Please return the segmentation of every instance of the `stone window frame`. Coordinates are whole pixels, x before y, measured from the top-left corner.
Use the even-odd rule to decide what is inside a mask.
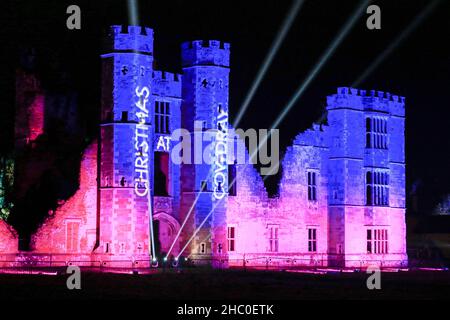
[[[111,242],[107,241],[109,242],[104,242],[103,245],[103,252],[106,254],[112,254],[112,247]]]
[[[237,161],[233,161],[235,162],[232,164],[228,164],[228,195],[232,197],[237,196]]]
[[[317,238],[318,232],[318,226],[307,226],[308,246],[308,252],[311,253],[317,253],[317,242],[318,236]]]
[[[237,228],[236,225],[232,224],[227,226],[227,252],[235,252],[236,250],[236,232]],[[233,232],[232,233],[229,231],[233,230]]]
[[[268,241],[269,239],[268,251],[274,253],[279,252],[279,235],[280,225],[278,224],[269,224],[267,225],[268,233]]]
[[[389,207],[390,187],[390,170],[382,168],[366,168],[364,175],[364,184],[365,188],[364,192],[365,198],[365,205],[368,206],[385,207]]]
[[[203,254],[203,255],[207,254],[207,249],[206,242],[201,242],[199,246],[199,254]]]
[[[389,232],[387,226],[369,226],[366,230],[366,244],[367,254],[379,255],[382,254],[389,254]]]
[[[119,243],[119,255],[125,255],[126,253],[127,246],[126,242],[122,242],[124,241],[120,242]]]
[[[320,172],[318,169],[310,168],[306,170],[307,193],[307,198],[309,202],[317,203],[318,201],[318,183]]]
[[[208,181],[206,180],[201,180],[200,183],[200,187],[199,191],[202,192],[206,192],[211,190],[207,189],[209,188],[208,183]]]
[[[143,242],[137,242],[136,245],[136,252],[139,254],[143,254],[144,252],[144,247],[145,247]]]
[[[68,224],[77,224],[78,226],[78,240],[79,240],[80,236],[81,219],[79,218],[68,218],[64,220],[65,236],[65,248],[66,252],[71,253],[75,253],[80,251],[80,241],[77,241],[76,242],[76,250],[69,250],[68,246],[67,248],[68,240]]]
[[[154,121],[154,129],[156,134],[171,134],[170,122],[171,112],[170,114],[171,107],[171,103],[168,101],[159,100],[155,100],[154,105],[154,116],[155,114]]]
[[[365,143],[365,149],[375,149],[388,150],[388,117],[369,115],[365,117],[365,132],[366,136]]]

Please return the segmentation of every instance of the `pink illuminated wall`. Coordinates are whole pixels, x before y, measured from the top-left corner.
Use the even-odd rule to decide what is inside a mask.
[[[13,228],[7,224],[7,223],[0,219],[0,255],[2,254],[9,253],[13,253],[17,252],[18,242],[17,235]]]
[[[33,251],[37,253],[91,253],[94,248],[96,240],[96,232],[97,228],[96,224],[97,186],[97,143],[92,143],[85,151],[81,162],[80,169],[79,188],[75,195],[68,200],[63,204],[50,216],[46,220],[32,237],[32,243]]]
[[[113,46],[108,54],[102,55],[102,86],[100,142],[90,144],[85,151],[80,165],[79,190],[46,219],[32,237],[32,254],[73,256],[80,261],[98,259],[103,261],[150,261],[150,256],[161,259],[169,250],[174,255],[184,248],[183,256],[205,261],[220,260],[226,265],[319,266],[361,267],[373,264],[396,266],[407,264],[405,219],[404,98],[379,92],[342,87],[327,98],[327,125],[313,124],[312,128],[297,135],[286,151],[281,164],[282,174],[277,197],[269,198],[262,178],[252,164],[236,164],[236,195],[228,194],[225,187],[222,191],[223,203],[215,196],[218,185],[209,174],[219,163],[179,164],[172,163],[168,153],[159,154],[159,170],[155,170],[155,141],[162,137],[169,138],[170,132],[155,132],[153,125],[156,102],[170,105],[171,130],[183,127],[193,132],[195,118],[209,128],[218,129],[218,114],[226,114],[226,125],[221,130],[228,127],[229,45],[217,41],[184,43],[182,51],[184,72],[183,78],[153,70],[153,30],[134,26],[113,26],[110,34]],[[18,72],[16,133],[17,146],[35,140],[44,131],[45,98],[36,78],[23,72]],[[372,187],[365,179],[371,169],[385,172],[391,179],[382,186],[389,190],[388,203],[370,203],[366,191]],[[367,236],[369,230],[382,230],[388,239],[388,248],[383,252],[369,252]],[[16,234],[0,220],[0,253],[17,250]],[[31,185],[50,164],[50,155],[33,167],[26,162],[22,181]],[[365,144],[372,133],[384,138],[389,135],[389,147],[374,148]],[[227,151],[223,166],[224,177],[228,177],[226,164],[235,166],[235,155]],[[372,123],[387,123],[380,132],[368,131]],[[16,195],[28,189],[16,186]],[[238,140],[239,150],[246,150],[243,142]],[[174,146],[167,144],[167,151]]]
[[[43,94],[40,94],[35,97],[29,110],[30,111],[29,116],[29,137],[30,141],[35,141],[44,131],[44,119],[45,97]]]
[[[252,165],[239,165],[237,172],[237,197],[229,197],[227,216],[228,225],[236,228],[235,252],[228,252],[230,265],[242,265],[245,259],[247,265],[263,265],[267,263],[272,266],[293,264],[298,265],[327,265],[327,244],[328,222],[326,176],[320,176],[317,193],[319,197],[318,201],[314,203],[309,202],[307,196],[308,189],[306,172],[310,168],[320,169],[322,165],[321,160],[321,150],[317,148],[294,145],[288,148],[282,164],[283,168],[283,174],[280,184],[280,196],[276,198],[268,198],[262,179]],[[308,229],[315,229],[317,238],[313,252],[308,252]]]
[[[28,73],[19,69],[16,74],[16,108],[15,131],[16,140],[19,146],[34,140],[44,132],[45,96],[40,84],[39,80],[35,74]]]

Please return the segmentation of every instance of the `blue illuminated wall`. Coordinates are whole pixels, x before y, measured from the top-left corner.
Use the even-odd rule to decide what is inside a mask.
[[[173,145],[171,138],[172,131],[181,127],[181,75],[153,69],[153,29],[134,26],[111,26],[109,51],[102,55],[103,69],[100,158],[99,218],[100,224],[100,248],[104,253],[117,254],[149,254],[151,245],[150,213],[156,221],[154,233],[156,255],[167,252],[171,239],[178,230],[180,198],[180,167],[167,160]],[[164,193],[155,185],[155,174],[166,174]],[[164,105],[164,116],[156,117],[156,105]],[[162,155],[165,161],[155,164],[157,154]],[[157,126],[156,122],[164,123],[164,130]],[[159,233],[166,235],[159,240]]]
[[[269,198],[260,178],[251,165],[238,165],[237,184],[237,196],[228,198],[227,223],[235,228],[234,251],[228,254],[229,265],[240,266],[331,266],[361,268],[374,265],[385,267],[390,266],[406,266],[408,262],[406,249],[405,198],[405,98],[383,92],[341,87],[336,93],[327,97],[327,122],[322,124],[313,124],[312,128],[298,134],[286,151],[282,163],[282,176],[279,186],[279,197]]]
[[[135,186],[137,153],[135,144],[140,111],[135,104],[139,101],[137,91],[142,92],[143,88],[148,88],[146,108],[150,108],[153,102],[150,93],[152,81],[153,63],[153,32],[150,28],[112,26],[109,37],[110,43],[107,53],[102,55],[102,93],[99,160],[99,225],[99,252],[114,255],[148,255],[149,250],[149,197],[137,195]],[[149,145],[153,138],[150,113],[144,120],[139,131],[148,135],[145,139]],[[148,167],[153,162],[153,154],[151,150],[144,150]],[[144,173],[150,181],[151,172],[150,168]]]
[[[153,243],[155,247],[154,259],[181,255],[200,262],[215,262],[222,266],[313,266],[366,267],[373,264],[385,266],[403,266],[407,263],[405,213],[405,99],[385,92],[342,87],[327,98],[327,121],[298,134],[285,152],[278,197],[270,198],[265,189],[263,179],[251,162],[234,164],[235,155],[228,151],[225,166],[220,166],[218,150],[207,147],[219,145],[221,134],[234,132],[228,123],[220,124],[223,114],[228,120],[229,100],[230,45],[217,40],[184,42],[181,49],[183,76],[153,69],[153,30],[148,28],[112,26],[108,38],[109,44],[102,58],[102,93],[98,153],[94,143],[87,149],[81,166],[80,190],[47,221],[34,236],[35,252],[69,254],[68,259],[92,259],[120,266],[120,261],[148,264]],[[190,163],[177,164],[169,154],[178,142],[172,133],[180,127],[191,142]],[[228,195],[228,170],[230,164],[236,176],[236,192]],[[223,170],[223,199],[217,199],[217,173]],[[247,160],[249,156],[243,141],[237,138],[232,144],[241,146]],[[209,141],[202,141],[207,131],[211,129]],[[98,176],[93,172],[97,160]],[[83,243],[80,247],[66,244]]]
[[[217,129],[217,121],[219,108],[228,113],[230,50],[230,44],[218,41],[196,41],[184,43],[182,47],[183,85],[182,127],[194,133],[194,121],[201,121],[203,129]],[[201,163],[203,164],[186,164],[182,166],[182,206],[181,211],[185,216],[198,197],[194,210],[184,232],[183,242],[187,241],[214,207],[214,212],[205,223],[191,244],[189,251],[194,255],[206,257],[217,254],[225,253],[225,239],[227,198],[223,199],[217,206],[213,196],[214,182],[213,174],[214,170],[214,164]],[[203,180],[206,184],[205,192],[200,193]],[[210,160],[214,160],[214,155],[212,151]],[[206,142],[200,150],[204,150],[207,144]],[[204,253],[200,252],[203,245]]]
[[[405,126],[404,98],[379,91],[375,92],[343,87],[338,89],[337,94],[328,97],[327,101],[329,142],[328,177],[328,199],[330,227],[329,236],[329,252],[334,261],[341,265],[345,263],[339,260],[355,261],[359,259],[368,260],[380,258],[366,253],[374,248],[367,248],[367,232],[373,233],[373,230],[386,230],[388,245],[387,250],[377,248],[377,253],[386,253],[385,259],[406,261],[405,205],[405,165],[404,150],[405,138],[404,134]]]

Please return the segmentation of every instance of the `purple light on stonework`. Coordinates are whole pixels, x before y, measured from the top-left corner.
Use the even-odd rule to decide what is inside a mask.
[[[374,263],[398,267],[407,264],[405,215],[404,98],[379,91],[367,91],[343,87],[327,98],[327,125],[316,124],[296,137],[286,151],[283,161],[279,197],[268,197],[262,178],[251,164],[238,164],[229,175],[229,163],[236,159],[236,153],[227,144],[232,132],[228,123],[229,46],[218,41],[191,42],[183,46],[183,80],[167,73],[153,70],[153,32],[149,29],[131,26],[112,28],[113,48],[102,56],[103,70],[101,139],[98,147],[94,143],[86,150],[81,164],[80,187],[76,194],[59,207],[50,219],[46,220],[33,237],[34,252],[41,254],[58,254],[85,257],[95,251],[104,266],[112,266],[125,257],[133,259],[131,267],[177,266],[182,255],[193,261],[197,259],[218,261],[225,266],[266,266],[276,268],[283,266],[313,266],[319,268],[361,267]],[[201,119],[200,133],[211,128],[211,139],[199,148],[212,161],[183,165],[170,163],[169,152],[175,148],[170,137],[172,128],[193,128],[192,119]],[[4,244],[2,251],[17,252],[8,243],[17,243],[15,234],[0,223],[0,244]],[[228,192],[228,184],[234,186],[236,192]]]

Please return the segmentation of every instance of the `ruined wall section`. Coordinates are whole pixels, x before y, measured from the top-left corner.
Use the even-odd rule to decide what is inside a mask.
[[[93,142],[86,150],[83,156],[80,167],[80,173],[79,190],[68,200],[63,204],[49,217],[43,223],[32,237],[32,244],[33,253],[60,254],[89,254],[93,251],[96,241],[97,183],[97,143]]]
[[[251,164],[237,165],[237,195],[229,198],[229,204],[227,218],[229,227],[235,227],[235,252],[229,252],[229,265],[246,266],[258,265],[285,266],[313,265],[322,266],[327,265],[327,236],[328,222],[327,201],[328,197],[326,169],[328,149],[325,128],[315,124],[312,129],[298,135],[294,140],[293,145],[288,148],[282,163],[283,175],[280,184],[280,195],[276,198],[269,198],[265,189],[262,177]],[[308,172],[314,172],[316,177],[316,200],[308,201]],[[310,229],[315,229],[315,247],[309,247],[308,234]],[[246,156],[248,161],[248,152]]]
[[[17,252],[18,242],[17,234],[14,229],[10,226],[4,221],[0,219],[0,256],[4,254],[8,254]]]

